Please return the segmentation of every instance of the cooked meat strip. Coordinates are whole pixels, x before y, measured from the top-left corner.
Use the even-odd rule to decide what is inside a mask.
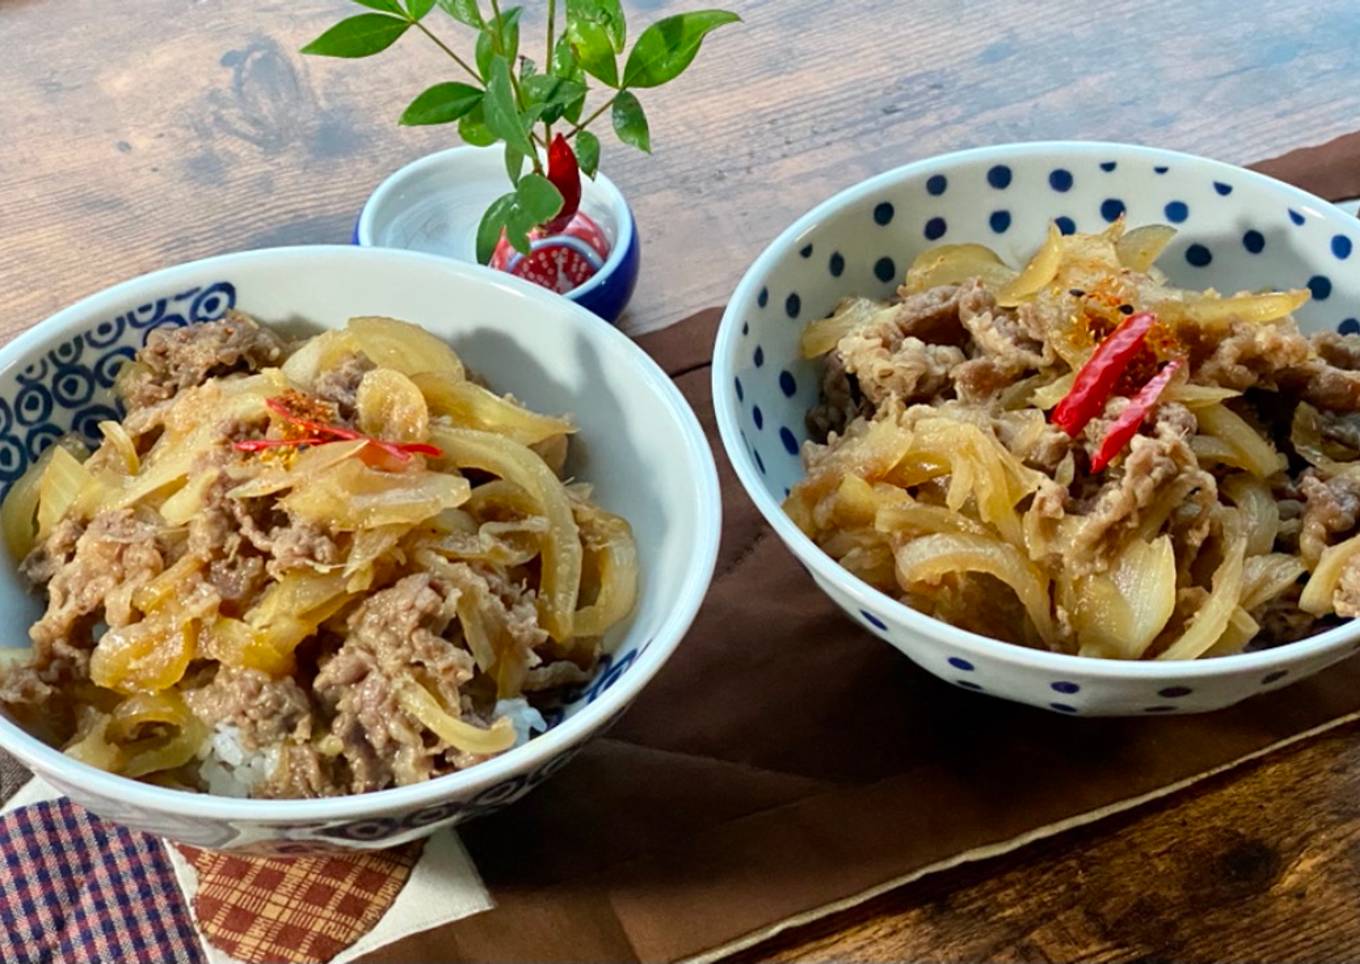
[[[131,411],[144,408],[166,400],[182,389],[200,385],[210,377],[238,371],[256,371],[263,367],[280,363],[284,356],[283,342],[275,334],[240,312],[230,311],[222,320],[154,330],[138,358],[143,367],[138,377],[128,379],[123,385],[125,406]]]

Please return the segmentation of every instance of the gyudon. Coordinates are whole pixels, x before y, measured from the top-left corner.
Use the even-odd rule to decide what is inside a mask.
[[[784,507],[801,528],[849,571],[922,612],[994,638],[1090,657],[1178,659],[1221,655],[1300,639],[1360,610],[1360,335],[1302,334],[1291,314],[1309,298],[1306,290],[1233,294],[1175,289],[1153,264],[1175,231],[1155,224],[1125,233],[1122,220],[1103,234],[1062,236],[1055,228],[1024,270],[1015,271],[981,245],[946,245],[922,253],[891,302],[849,297],[802,335],[803,355],[824,360],[822,401],[807,417],[812,440],[803,449],[807,477],[794,488]]]
[[[591,502],[589,486],[562,478],[573,423],[532,412],[471,378],[448,345],[414,325],[370,316],[294,345],[240,313],[221,321],[155,333],[117,379],[126,418],[102,423],[103,443],[91,454],[69,439],[53,446],[9,492],[0,519],[8,546],[28,580],[47,595],[46,613],[31,629],[32,653],[0,673],[0,699],[23,725],[80,760],[116,773],[174,787],[267,797],[300,797],[365,792],[448,774],[510,749],[544,724],[538,707],[590,676],[607,630],[632,610],[637,560],[629,525]]]

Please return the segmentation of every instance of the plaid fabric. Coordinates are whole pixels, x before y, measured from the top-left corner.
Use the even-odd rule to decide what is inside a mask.
[[[245,964],[287,961],[297,964],[319,964],[330,960],[370,930],[393,904],[419,858],[423,845],[416,843],[392,851],[363,854],[289,858],[247,857],[180,846],[180,851],[195,868],[200,881],[193,900],[194,918],[205,937],[216,947]]]
[[[169,964],[202,964],[202,952],[169,862],[159,841],[98,820],[64,799],[22,807],[0,817],[0,855],[6,867],[0,882],[0,960],[8,964],[104,964],[115,961],[154,961]]]
[[[0,805],[6,801],[30,779],[30,774],[20,763],[7,753],[0,751]]]

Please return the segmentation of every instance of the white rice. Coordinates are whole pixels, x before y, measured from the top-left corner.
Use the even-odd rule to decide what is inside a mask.
[[[516,746],[522,745],[530,739],[532,732],[544,732],[548,729],[547,724],[540,712],[529,704],[527,700],[521,697],[512,699],[501,700],[496,703],[493,712],[494,718],[509,717],[516,733]]]
[[[234,724],[224,722],[217,725],[207,747],[199,770],[208,787],[208,792],[215,795],[243,798],[249,797],[254,786],[271,775],[279,762],[278,748],[250,751],[241,742],[239,728]]]

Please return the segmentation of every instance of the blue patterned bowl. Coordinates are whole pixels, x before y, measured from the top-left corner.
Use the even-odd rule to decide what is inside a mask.
[[[1305,330],[1360,331],[1359,225],[1354,217],[1305,192],[1238,167],[1179,153],[1119,144],[1061,142],[1011,145],[960,152],[916,162],[858,184],[811,210],[776,239],[745,273],[723,317],[715,348],[713,392],[722,441],[742,483],[766,519],[826,593],[860,624],[900,650],[928,671],[958,686],[1068,714],[1135,715],[1213,710],[1305,677],[1360,649],[1360,623],[1349,623],[1304,641],[1261,652],[1190,662],[1123,662],[1036,651],[973,634],[918,613],[850,575],[809,540],[780,509],[780,501],[803,474],[798,452],[805,438],[804,415],[818,398],[817,365],[799,358],[798,337],[805,323],[828,314],[840,297],[856,294],[887,298],[919,251],[937,242],[981,242],[1015,265],[1025,263],[1055,219],[1062,231],[1098,231],[1126,212],[1130,223],[1170,222],[1181,232],[1158,263],[1176,284],[1231,291],[1308,286],[1314,297],[1298,315]]]
[[[354,244],[426,252],[474,262],[476,230],[486,206],[509,189],[502,150],[464,146],[429,154],[395,171],[371,194],[355,224]],[[599,174],[593,179],[583,177],[581,209],[599,224],[611,242],[609,256],[589,280],[563,296],[611,323],[618,321],[632,296],[640,272],[641,246],[634,215],[622,194],[606,175]]]
[[[82,765],[40,742],[0,714],[0,745],[87,809],[131,827],[205,847],[297,853],[320,845],[380,849],[512,802],[559,770],[586,739],[611,723],[669,658],[696,614],[713,571],[720,530],[720,502],[714,461],[696,417],[668,377],[631,340],[575,304],[521,280],[477,266],[410,252],[340,246],[265,250],[223,256],[164,270],[109,288],[42,322],[0,350],[0,490],[6,489],[53,440],[72,430],[98,443],[97,422],[119,415],[110,391],[116,370],[155,329],[212,320],[234,306],[269,322],[314,329],[341,326],[352,315],[379,314],[406,318],[449,340],[478,372],[541,411],[574,413],[581,428],[569,472],[594,484],[600,503],[631,520],[638,544],[642,577],[638,604],[628,623],[616,630],[594,678],[571,695],[548,732],[487,763],[428,783],[364,795],[312,801],[251,801],[185,793],[134,782]],[[0,607],[18,640],[42,608],[20,583],[12,559],[0,562]]]

